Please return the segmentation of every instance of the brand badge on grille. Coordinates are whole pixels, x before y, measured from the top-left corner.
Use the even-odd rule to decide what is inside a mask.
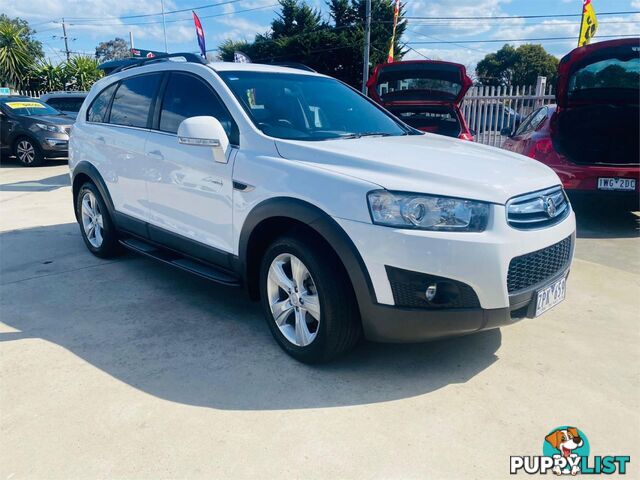
[[[553,218],[556,214],[557,211],[556,206],[552,198],[550,197],[544,197],[543,200],[544,207],[545,211],[549,217],[549,218]]]

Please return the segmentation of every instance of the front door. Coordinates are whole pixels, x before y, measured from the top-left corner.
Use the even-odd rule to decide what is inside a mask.
[[[216,250],[228,253],[232,252],[232,177],[233,163],[237,149],[231,146],[227,153],[226,163],[215,162],[212,147],[180,144],[176,134],[180,123],[187,118],[197,116],[212,116],[218,119],[225,128],[231,145],[237,145],[237,128],[230,115],[214,91],[212,86],[197,76],[184,72],[171,72],[163,94],[157,128],[150,132],[145,148],[148,164],[152,165],[147,177],[147,204],[150,224],[158,229],[150,228],[152,238],[180,249],[187,247],[202,251],[201,247],[212,247]],[[183,244],[179,237],[192,241]],[[167,236],[167,232],[175,234]]]

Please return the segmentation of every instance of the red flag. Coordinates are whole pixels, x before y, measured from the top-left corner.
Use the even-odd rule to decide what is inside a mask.
[[[206,59],[206,52],[205,37],[201,22],[196,13],[192,10],[197,37],[197,38],[201,53],[202,57]]]

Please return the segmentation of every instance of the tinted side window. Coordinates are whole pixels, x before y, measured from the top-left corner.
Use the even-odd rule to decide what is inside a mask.
[[[48,104],[59,110],[66,111],[78,112],[84,100],[85,99],[76,97],[77,98],[65,98],[51,99],[46,102]]]
[[[538,128],[538,127],[546,117],[549,110],[545,107],[543,107],[536,113],[532,119],[530,124],[528,130],[532,131]]]
[[[143,75],[122,80],[115,94],[112,105],[109,119],[109,123],[113,124],[146,128],[150,107],[157,90],[161,76],[157,74],[150,75]]]
[[[186,118],[197,116],[213,116],[220,121],[232,144],[238,144],[238,132],[235,123],[222,103],[208,85],[191,75],[176,73],[172,73],[165,90],[160,116],[159,129],[166,132],[177,133],[179,125]]]
[[[112,95],[116,88],[117,84],[112,84],[101,92],[93,101],[87,112],[87,121],[92,122],[105,122],[107,111]]]

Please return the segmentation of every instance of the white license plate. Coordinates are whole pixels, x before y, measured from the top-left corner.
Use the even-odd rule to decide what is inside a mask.
[[[547,311],[561,302],[565,299],[566,289],[566,275],[548,286],[543,288],[537,292],[537,299],[535,316],[536,317]]]
[[[624,178],[618,178],[602,177],[598,179],[598,189],[601,190],[626,191],[635,191],[636,187],[636,179]]]

